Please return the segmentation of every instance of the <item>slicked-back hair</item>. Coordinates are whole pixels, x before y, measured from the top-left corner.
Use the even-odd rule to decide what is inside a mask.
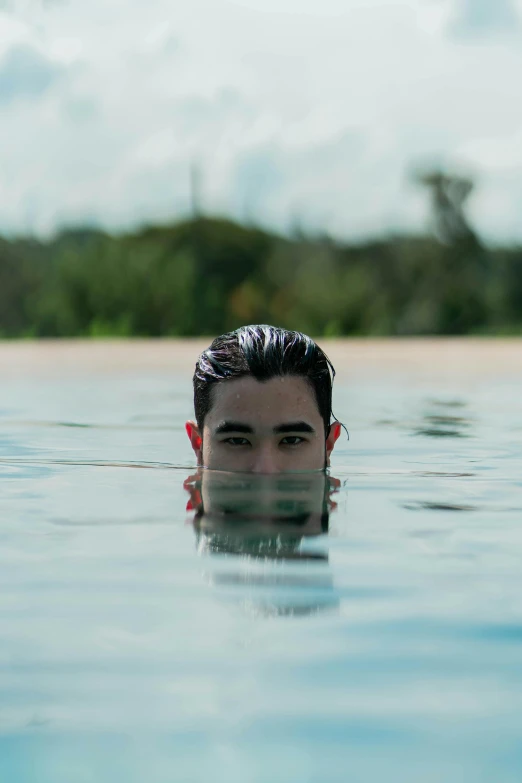
[[[335,371],[327,356],[312,339],[303,333],[266,325],[249,325],[217,337],[198,359],[193,377],[195,414],[198,426],[202,432],[205,419],[212,406],[212,392],[216,384],[249,375],[262,382],[281,376],[296,376],[305,378],[313,390],[320,414],[325,425],[325,438],[329,433],[332,411],[332,388]]]

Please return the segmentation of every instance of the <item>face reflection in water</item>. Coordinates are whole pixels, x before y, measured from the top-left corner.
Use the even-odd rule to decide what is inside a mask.
[[[236,556],[238,565],[234,568],[234,562],[221,559],[226,569],[213,569],[210,581],[215,585],[237,585],[249,590],[249,603],[264,614],[303,614],[337,606],[337,601],[328,564],[328,555],[320,545],[314,546],[312,541],[328,533],[330,514],[337,507],[332,497],[340,485],[339,480],[322,473],[263,476],[201,469],[186,479],[184,486],[190,496],[187,508],[194,512],[193,523],[199,555]],[[239,599],[246,599],[243,591]]]

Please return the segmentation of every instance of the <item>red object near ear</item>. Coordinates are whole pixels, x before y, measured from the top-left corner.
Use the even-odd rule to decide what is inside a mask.
[[[186,432],[191,442],[192,448],[196,451],[201,449],[202,445],[202,438],[197,434],[197,429],[194,422],[186,422],[185,427]]]
[[[194,511],[198,509],[202,506],[202,499],[200,491],[196,489],[190,489],[190,498],[187,502],[186,511]]]

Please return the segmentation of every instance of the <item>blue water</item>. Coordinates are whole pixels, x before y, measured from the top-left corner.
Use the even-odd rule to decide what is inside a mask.
[[[522,426],[521,377],[415,383],[410,377],[341,378],[336,391],[336,413],[346,421],[351,436],[335,452],[331,473],[339,482],[327,532],[291,537],[292,556],[285,557],[285,537],[273,528],[234,527],[195,526],[184,483],[193,473],[193,461],[182,425],[190,410],[189,377],[182,373],[94,373],[77,377],[9,377],[0,387],[0,780],[10,783],[76,783],[225,781],[229,783],[385,781],[400,783],[505,783],[522,779]]]

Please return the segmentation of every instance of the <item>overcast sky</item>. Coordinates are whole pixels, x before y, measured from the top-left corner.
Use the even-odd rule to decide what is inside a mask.
[[[285,230],[297,225],[350,238],[397,230],[424,229],[428,213],[426,195],[410,183],[409,173],[415,165],[440,164],[477,174],[477,188],[469,207],[478,232],[493,242],[522,241],[522,0],[198,0],[0,0],[0,232],[34,232],[45,235],[61,226],[88,222],[117,230],[149,222],[170,220],[190,212],[190,165],[198,164],[202,209]]]

